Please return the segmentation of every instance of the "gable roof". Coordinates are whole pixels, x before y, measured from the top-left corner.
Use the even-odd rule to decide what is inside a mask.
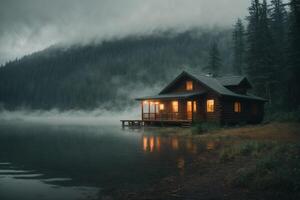
[[[235,83],[235,84],[239,83],[245,79],[245,77],[243,78],[235,78],[234,80],[230,81],[229,82],[229,78],[225,78],[220,81],[219,79],[201,74],[197,73],[189,73],[185,71],[182,72],[182,73],[178,75],[175,79],[160,92],[159,95],[163,94],[171,88],[178,80],[184,76],[187,76],[196,81],[203,84],[204,86],[220,95],[235,97],[249,99],[263,101],[267,101],[266,99],[250,94],[244,95],[235,93],[228,89],[222,84],[231,84]]]
[[[216,77],[217,80],[224,86],[237,86],[241,84],[242,82],[246,82],[246,84],[247,84],[249,88],[253,88],[252,87],[250,83],[246,77],[244,76],[225,76],[221,77]]]

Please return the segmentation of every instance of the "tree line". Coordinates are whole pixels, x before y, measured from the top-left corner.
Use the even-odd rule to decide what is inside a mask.
[[[233,54],[232,69],[232,73],[239,75],[247,75],[254,87],[254,92],[258,95],[265,97],[269,100],[269,108],[275,110],[292,110],[299,109],[300,101],[300,90],[298,78],[300,77],[300,0],[292,0],[288,3],[285,3],[281,0],[273,0],[268,4],[266,0],[252,0],[249,9],[249,13],[244,24],[240,17],[234,25],[232,36],[232,50]],[[217,75],[219,74],[219,70],[223,68],[216,42],[212,42],[210,50],[209,62],[206,69]]]
[[[116,40],[108,40],[98,44],[92,44],[83,46],[75,45],[68,47],[54,46],[41,51],[7,63],[0,67],[0,108],[15,109],[22,107],[34,109],[92,109],[98,107],[119,110],[136,103],[133,99],[138,96],[155,94],[162,87],[184,69],[191,69],[215,74],[220,76],[226,74],[246,75],[254,85],[253,93],[269,99],[268,110],[293,110],[299,108],[300,92],[298,77],[300,77],[300,38],[299,0],[292,0],[286,4],[279,0],[272,0],[269,4],[264,0],[252,0],[249,9],[249,13],[245,20],[239,18],[232,29],[194,29],[179,33],[168,31],[146,36],[130,36]],[[148,88],[154,88],[151,92]]]
[[[67,47],[54,46],[44,50],[7,63],[0,68],[0,103],[4,109],[17,109],[21,108],[34,109],[48,109],[57,108],[62,110],[69,109],[93,109],[99,107],[107,109],[120,110],[132,105],[137,105],[133,98],[140,96],[155,94],[185,68],[200,68],[207,64],[210,43],[214,38],[218,38],[220,44],[225,44],[219,50],[222,55],[222,62],[230,66],[229,44],[225,41],[230,41],[231,35],[231,29],[226,30],[220,29],[194,29],[182,33],[164,32],[146,36],[130,36],[116,40],[108,40],[101,43],[82,46],[75,45]],[[231,69],[223,68],[224,72]],[[144,92],[145,88],[149,92]]]

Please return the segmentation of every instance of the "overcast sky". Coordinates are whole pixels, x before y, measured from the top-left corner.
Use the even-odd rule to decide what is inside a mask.
[[[0,0],[0,64],[17,57],[43,49],[55,43],[86,43],[94,39],[100,41],[104,38],[117,37],[138,33],[140,34],[149,33],[154,30],[159,29],[166,29],[170,28],[182,30],[197,26],[232,26],[237,17],[244,17],[247,13],[247,8],[250,4],[250,0]]]

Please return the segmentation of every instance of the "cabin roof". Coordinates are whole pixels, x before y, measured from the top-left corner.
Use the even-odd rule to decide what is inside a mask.
[[[143,97],[139,98],[136,98],[136,100],[146,100],[163,99],[175,99],[173,98],[183,99],[192,97],[204,94],[205,92],[203,91],[201,92],[196,92],[180,93],[175,93],[161,94],[150,96]]]
[[[209,76],[204,75],[202,74],[198,74],[192,75],[184,71],[183,73],[185,73],[192,77],[198,81],[204,84],[209,88],[221,95],[235,97],[247,99],[258,100],[263,101],[267,101],[266,99],[259,97],[249,93],[245,95],[233,92],[225,87],[219,80],[219,79]],[[226,77],[225,81],[227,79]],[[228,80],[227,82],[229,82]]]
[[[215,78],[211,76],[209,76],[194,72],[189,73],[185,71],[184,71],[179,75],[169,84],[157,95],[153,96],[149,96],[148,99],[152,99],[149,97],[155,97],[155,99],[166,98],[187,98],[183,96],[186,95],[191,94],[193,93],[187,93],[173,94],[167,93],[172,86],[177,83],[178,80],[184,76],[187,76],[195,81],[201,83],[207,87],[207,89],[211,90],[215,92],[220,95],[246,99],[262,101],[267,101],[266,99],[250,94],[238,94],[232,91],[225,87],[226,86],[232,85],[236,85],[240,84],[243,80],[247,80],[246,77],[238,76],[231,76],[233,80],[230,80],[230,76],[224,77]],[[143,100],[147,99],[147,97],[143,97],[141,98],[137,98],[137,100]],[[179,94],[184,95],[181,97],[177,95],[181,95]]]
[[[216,77],[217,80],[224,86],[235,86],[239,85],[245,80],[247,80],[248,81],[246,77],[244,76],[224,76],[222,77]],[[252,85],[248,82],[250,86]]]

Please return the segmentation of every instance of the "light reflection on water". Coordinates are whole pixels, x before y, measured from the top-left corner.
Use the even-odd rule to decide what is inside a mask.
[[[206,147],[207,145],[206,149],[209,150],[214,150],[216,147],[216,142],[209,141],[208,143],[207,141],[207,144]]]
[[[133,131],[129,130],[122,130],[118,127],[69,127],[58,126],[54,127],[36,126],[18,127],[4,126],[0,124],[0,200],[3,195],[8,199],[19,199],[16,194],[26,193],[31,200],[39,199],[43,196],[50,197],[44,199],[89,199],[113,195],[113,191],[128,188],[141,188],[167,176],[183,176],[187,165],[201,152],[216,148],[216,144],[212,142],[202,144],[194,142],[191,138],[185,138],[174,135],[165,135],[157,129]],[[35,189],[25,191],[19,188],[23,183]],[[54,197],[54,193],[59,194]]]
[[[167,136],[169,137],[158,135],[154,135],[156,136],[150,135],[143,135],[142,138],[142,148],[144,152],[160,152],[162,147],[164,149],[170,148],[174,151],[181,150],[186,150],[188,153],[193,154],[197,154],[198,152],[198,145],[200,145],[196,143],[190,138],[180,139],[176,136]],[[216,148],[216,143],[214,142],[207,142],[206,147],[207,150],[212,150]]]

